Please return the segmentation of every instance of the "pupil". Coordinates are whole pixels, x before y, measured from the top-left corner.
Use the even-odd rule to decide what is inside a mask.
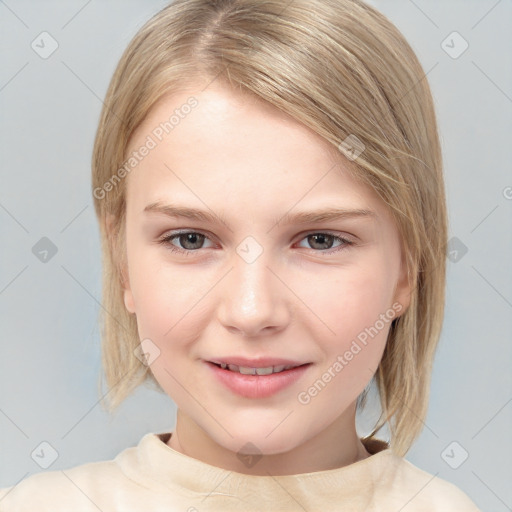
[[[332,245],[332,235],[316,234],[315,235],[311,235],[310,238],[314,241],[311,245],[315,248],[329,249]],[[315,247],[315,244],[323,245],[327,245],[327,247]]]
[[[182,237],[181,242],[183,246],[184,247],[188,249],[195,249],[200,248],[200,246],[202,241],[201,239],[203,235],[198,234],[194,233],[189,233],[182,235]],[[194,247],[195,243],[199,245],[199,247]],[[192,244],[192,247],[188,246],[188,244]]]

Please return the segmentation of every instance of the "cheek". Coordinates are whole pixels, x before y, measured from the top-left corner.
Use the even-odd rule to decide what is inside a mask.
[[[297,293],[318,320],[319,327],[323,333],[322,338],[327,340],[331,338],[333,343],[347,343],[366,328],[374,325],[381,315],[390,309],[393,292],[392,281],[389,270],[379,261],[375,259],[338,269],[334,273],[332,268],[317,274],[307,283],[297,283]]]
[[[171,344],[179,331],[183,331],[184,327],[192,325],[197,321],[201,311],[200,304],[195,305],[204,294],[204,287],[198,285],[196,281],[190,279],[186,273],[171,271],[163,266],[151,266],[151,262],[147,262],[148,266],[143,267],[141,262],[141,272],[135,275],[132,286],[132,290],[136,301],[137,319],[140,334],[150,338],[155,338],[155,343],[164,338]]]
[[[315,295],[319,315],[330,330],[316,321],[312,335],[323,356],[317,367],[316,371],[301,388],[296,398],[303,412],[310,418],[315,417],[318,428],[328,425],[353,404],[371,380],[380,362],[386,344],[387,336],[396,311],[389,305],[390,292],[387,288],[388,282],[376,274],[365,272],[354,272],[351,268],[350,277],[341,272],[338,281],[324,282],[328,300],[322,295]]]
[[[204,286],[199,286],[201,280],[192,278],[189,272],[172,270],[161,261],[146,255],[137,259],[137,266],[133,270],[132,290],[136,302],[137,326],[140,340],[149,339],[157,348],[153,349],[158,355],[151,364],[150,369],[154,376],[166,393],[178,403],[183,403],[191,397],[183,389],[183,383],[188,382],[186,388],[193,392],[196,386],[189,382],[184,359],[191,357],[190,349],[206,327],[203,306],[199,300],[205,293]]]
[[[135,307],[140,338],[149,338],[160,344],[160,340],[164,335],[171,336],[173,328],[190,310],[190,314],[194,314],[193,304],[199,295],[195,281],[190,281],[190,275],[186,272],[171,269],[166,263],[160,247],[145,248],[139,241],[132,241],[128,235],[127,244],[130,287]]]
[[[315,315],[308,314],[309,318],[310,334],[322,353],[323,357],[318,376],[323,382],[329,381],[335,383],[324,396],[332,398],[337,393],[342,393],[345,397],[354,399],[363,390],[377,368],[384,350],[390,326],[396,314],[391,305],[393,291],[389,272],[381,262],[375,260],[339,269],[336,279],[332,279],[333,272],[316,275],[309,287],[303,285],[298,292],[298,296],[307,298],[304,302]]]

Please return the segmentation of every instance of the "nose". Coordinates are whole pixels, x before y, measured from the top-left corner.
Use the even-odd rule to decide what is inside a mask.
[[[281,279],[276,276],[275,270],[271,269],[272,265],[264,252],[254,261],[249,263],[237,254],[233,254],[232,269],[221,282],[220,297],[218,308],[218,317],[221,324],[229,331],[240,336],[253,337],[276,334],[285,328],[290,318],[290,310],[288,306],[289,294]]]

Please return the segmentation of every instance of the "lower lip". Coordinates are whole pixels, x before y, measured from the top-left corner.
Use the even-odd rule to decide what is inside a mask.
[[[247,375],[221,368],[213,363],[207,362],[217,379],[228,388],[235,393],[243,397],[250,398],[264,398],[272,396],[297,381],[303,375],[310,365],[310,363],[274,374],[266,375]]]

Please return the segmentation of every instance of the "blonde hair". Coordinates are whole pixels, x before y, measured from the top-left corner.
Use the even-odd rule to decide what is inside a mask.
[[[157,101],[199,79],[218,80],[241,91],[252,94],[294,117],[337,148],[349,137],[364,144],[364,151],[349,164],[354,176],[372,188],[389,207],[401,236],[412,293],[409,308],[392,322],[384,354],[374,378],[379,394],[382,414],[370,437],[387,424],[390,430],[390,447],[403,456],[421,431],[427,410],[432,361],[442,326],[444,308],[447,220],[440,145],[432,97],[424,71],[413,51],[397,28],[382,14],[359,0],[297,0],[285,3],[279,0],[177,0],[159,12],[140,29],[125,51],[115,71],[106,96],[95,140],[92,163],[92,188],[102,238],[103,268],[102,362],[108,387],[109,410],[115,409],[140,383],[151,381],[159,387],[147,366],[141,363],[133,351],[140,345],[135,317],[127,312],[123,302],[125,197],[125,179],[119,179],[112,187],[104,187],[124,164],[131,137]]]

